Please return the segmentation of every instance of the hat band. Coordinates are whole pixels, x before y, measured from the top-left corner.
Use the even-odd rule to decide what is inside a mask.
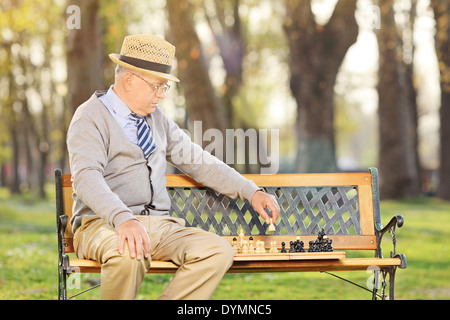
[[[162,73],[170,74],[172,70],[172,66],[158,63],[144,60],[136,58],[120,55],[120,56],[119,60],[139,68]]]

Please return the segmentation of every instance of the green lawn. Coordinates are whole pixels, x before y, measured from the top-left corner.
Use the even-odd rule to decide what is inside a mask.
[[[57,299],[57,246],[54,207],[53,199],[46,202],[26,198],[11,198],[5,191],[0,191],[0,299]],[[410,201],[382,201],[382,220],[385,225],[393,215],[402,214],[405,218],[405,225],[397,231],[398,251],[406,255],[408,262],[408,268],[404,270],[398,269],[396,279],[396,299],[450,299],[450,279],[449,275],[450,253],[446,241],[450,233],[450,203],[431,198],[424,198]],[[370,293],[326,274],[316,273],[264,273],[260,274],[227,274],[212,298],[214,299],[371,299]],[[154,299],[158,296],[170,279],[171,275],[147,275],[137,299]],[[361,271],[356,272],[337,272],[338,275],[365,286],[371,274]],[[99,278],[99,274],[84,274],[79,278],[83,289],[88,287],[90,282],[94,282]],[[80,299],[99,299],[99,289],[80,297]],[[385,256],[389,256],[392,245],[386,241],[383,246]],[[80,290],[69,290],[69,296]]]

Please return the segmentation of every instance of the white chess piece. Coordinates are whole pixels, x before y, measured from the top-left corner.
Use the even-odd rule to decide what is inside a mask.
[[[269,232],[275,232],[276,230],[275,226],[274,226],[272,218],[270,218],[270,223],[268,229]]]
[[[249,252],[248,241],[246,240],[243,241],[242,249],[242,253],[244,254],[248,254]]]

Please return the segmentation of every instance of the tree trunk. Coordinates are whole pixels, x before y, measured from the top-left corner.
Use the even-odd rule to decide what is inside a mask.
[[[94,91],[104,89],[103,72],[103,55],[101,27],[101,21],[99,13],[100,9],[99,0],[92,0],[88,1],[82,0],[70,0],[67,5],[76,5],[80,8],[81,18],[81,24],[80,29],[73,29],[69,31],[67,38],[67,65],[69,93],[71,97],[71,108],[74,111],[94,93]]]
[[[378,85],[379,105],[379,125],[380,143],[379,160],[381,197],[385,199],[397,199],[407,197],[416,197],[420,191],[420,183],[417,160],[417,129],[413,112],[417,112],[411,105],[407,69],[403,60],[402,50],[403,46],[394,18],[393,0],[384,0],[379,2],[381,11],[381,27],[377,32],[379,51],[379,81]]]
[[[6,57],[5,61],[9,61],[6,67],[8,80],[8,96],[3,103],[3,112],[4,118],[9,120],[5,123],[11,140],[12,156],[12,162],[10,166],[12,171],[11,178],[8,182],[9,190],[14,194],[21,194],[20,186],[19,163],[20,156],[19,129],[19,113],[15,111],[13,106],[15,97],[17,96],[17,89],[12,71],[13,62],[11,49],[12,47],[12,42],[4,42]]]
[[[446,1],[433,0],[430,2],[434,12],[436,23],[436,30],[435,43],[436,51],[439,63],[440,75],[441,98],[440,117],[440,162],[438,196],[443,199],[450,200],[450,148],[449,144],[450,138],[450,56],[450,4]]]
[[[296,136],[297,140],[297,164],[296,171],[301,172],[331,172],[337,170],[335,151],[334,122],[334,87],[339,69],[350,46],[355,43],[358,33],[358,28],[355,17],[356,0],[346,0],[338,1],[332,16],[326,25],[320,25],[316,23],[311,7],[311,1],[298,1],[286,0],[286,17],[284,28],[287,35],[290,51],[290,64],[291,76],[290,87],[297,104]]]
[[[214,15],[208,15],[204,2],[203,7],[210,29],[213,34],[223,62],[226,75],[223,87],[223,101],[229,123],[236,124],[232,121],[238,119],[233,119],[233,98],[238,94],[243,82],[243,62],[245,54],[245,46],[244,33],[242,29],[242,23],[239,12],[241,0],[224,1],[220,0],[214,0],[215,7],[215,11]],[[232,20],[233,24],[230,25],[227,21]]]
[[[194,26],[192,6],[188,0],[167,0],[167,9],[170,28],[169,35],[170,40],[176,47],[176,52],[178,73],[186,100],[187,112],[190,121],[202,121],[202,132],[212,128],[219,129],[223,134],[228,126],[226,114],[221,102],[217,97],[208,73],[208,67],[202,51],[202,47]]]

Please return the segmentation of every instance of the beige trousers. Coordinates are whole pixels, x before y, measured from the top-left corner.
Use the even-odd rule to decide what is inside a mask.
[[[196,228],[184,227],[184,220],[165,216],[138,216],[139,220],[146,228],[150,239],[151,249],[151,257],[139,260],[130,258],[127,246],[122,256],[118,252],[118,246],[119,236],[115,229],[97,217],[86,217],[82,219],[82,224],[74,236],[74,245],[77,256],[83,259],[92,259],[101,262],[101,299],[121,299],[130,300],[135,298],[152,260],[170,260],[180,267],[158,299],[189,299],[194,300],[209,299],[212,295],[226,272],[232,266],[234,253],[230,244],[225,240],[215,234]]]

